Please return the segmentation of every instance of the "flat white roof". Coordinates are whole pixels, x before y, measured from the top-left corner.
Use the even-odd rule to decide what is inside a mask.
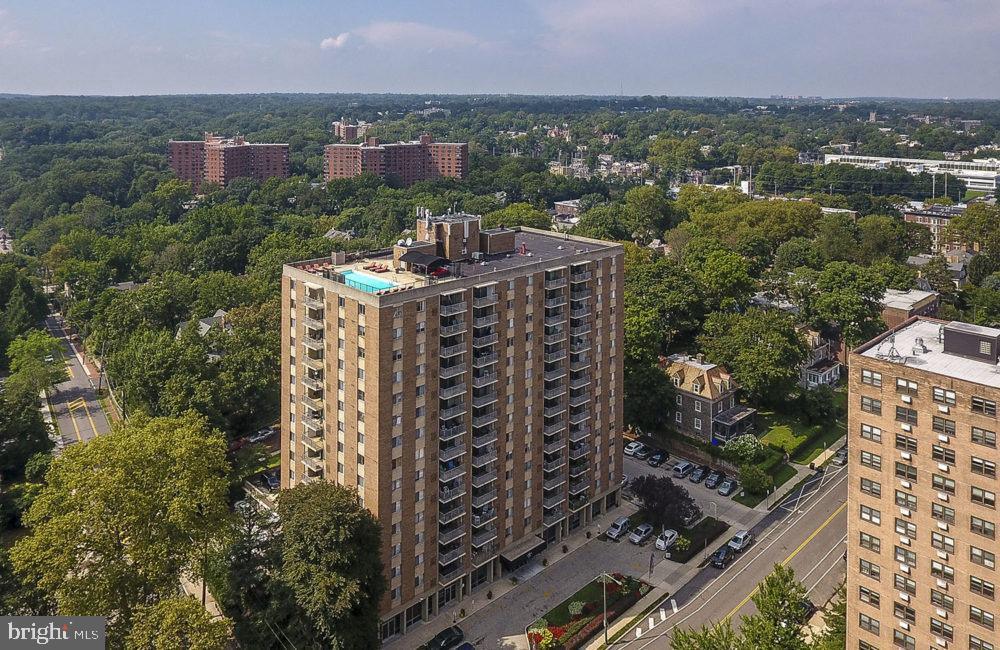
[[[879,359],[936,374],[1000,389],[1000,366],[982,361],[945,353],[939,335],[943,327],[953,327],[962,323],[944,323],[937,321],[919,319],[898,330],[878,343],[859,353],[863,357]],[[920,347],[916,339],[921,339],[924,351],[914,354]],[[999,335],[1000,331],[992,330]]]
[[[891,289],[887,289],[882,300],[883,307],[890,308],[894,308],[907,310],[929,297],[937,295],[935,292],[913,289],[905,291]]]

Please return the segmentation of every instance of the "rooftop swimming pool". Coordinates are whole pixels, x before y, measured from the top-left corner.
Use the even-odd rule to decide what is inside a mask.
[[[384,279],[377,276],[352,270],[346,270],[342,274],[344,284],[368,293],[374,293],[396,287],[395,283]]]

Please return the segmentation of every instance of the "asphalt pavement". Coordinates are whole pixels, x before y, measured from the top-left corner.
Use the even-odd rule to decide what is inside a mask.
[[[58,427],[62,446],[87,441],[95,437],[109,432],[111,428],[109,421],[99,401],[96,389],[97,378],[93,371],[82,362],[82,356],[77,351],[61,318],[57,313],[46,318],[45,324],[49,332],[61,341],[68,372],[68,379],[56,385],[49,394],[49,400],[54,420]]]

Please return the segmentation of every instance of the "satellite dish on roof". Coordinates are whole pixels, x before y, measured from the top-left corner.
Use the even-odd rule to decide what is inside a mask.
[[[406,246],[411,246],[413,242],[413,239],[411,238],[407,238],[405,242]]]

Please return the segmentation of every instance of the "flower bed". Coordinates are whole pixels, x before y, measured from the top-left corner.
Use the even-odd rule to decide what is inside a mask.
[[[545,617],[532,624],[527,632],[531,650],[573,650],[584,645],[603,625],[603,598],[601,577],[598,577],[548,612]],[[615,581],[607,581],[607,603],[609,624],[652,589],[650,585],[630,576],[613,574]]]

